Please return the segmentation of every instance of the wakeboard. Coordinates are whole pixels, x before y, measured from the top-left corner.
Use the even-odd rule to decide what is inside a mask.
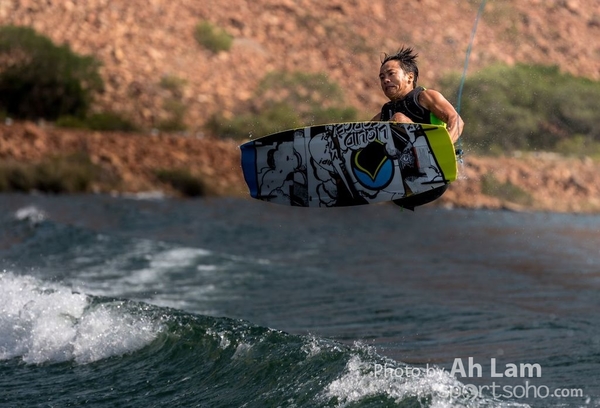
[[[383,122],[353,122],[312,126],[284,131],[247,142],[240,146],[242,169],[251,197],[276,204],[305,207],[331,207],[352,206],[392,201],[401,206],[411,209],[439,197],[457,176],[457,163],[454,146],[445,127],[436,125],[409,123]]]

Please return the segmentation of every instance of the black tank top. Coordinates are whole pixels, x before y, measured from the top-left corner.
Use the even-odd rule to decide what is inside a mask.
[[[421,86],[418,86],[407,94],[403,99],[399,100],[391,101],[383,105],[381,112],[381,116],[380,120],[385,121],[389,121],[393,114],[398,112],[402,113],[411,119],[414,123],[419,123],[432,124],[432,113],[421,105],[418,100],[420,94],[425,88]]]

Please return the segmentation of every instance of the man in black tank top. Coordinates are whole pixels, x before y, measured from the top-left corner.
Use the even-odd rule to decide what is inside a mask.
[[[383,105],[382,110],[371,120],[380,121],[410,122],[430,124],[445,125],[454,144],[461,135],[464,124],[459,115],[452,105],[440,92],[422,87],[417,85],[419,72],[416,62],[417,55],[412,48],[402,47],[396,54],[386,55],[381,64],[379,77],[382,90],[390,101]],[[445,185],[417,195],[410,196],[394,201],[397,205],[412,210],[417,206],[425,204],[439,198],[449,186]]]
[[[457,141],[461,134],[464,124],[459,115],[450,102],[438,91],[417,86],[419,72],[416,62],[417,54],[414,53],[412,48],[402,48],[395,54],[386,56],[382,62],[379,76],[382,89],[390,101],[384,105],[379,113],[372,119],[373,121],[388,120],[398,122],[410,122],[432,124],[445,124],[453,142]]]

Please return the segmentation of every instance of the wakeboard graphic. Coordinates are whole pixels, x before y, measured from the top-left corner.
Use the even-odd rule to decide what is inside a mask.
[[[359,205],[398,200],[429,192],[445,186],[456,179],[457,171],[454,149],[447,131],[443,126],[409,123],[379,122],[354,122],[313,126],[285,131],[254,140],[241,145],[243,173],[252,197],[277,204],[306,207],[334,207]]]

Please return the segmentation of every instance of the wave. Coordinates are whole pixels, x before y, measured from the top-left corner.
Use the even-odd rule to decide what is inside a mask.
[[[88,383],[91,376],[96,387],[126,393],[132,405],[144,399],[146,405],[191,406],[293,406],[297,407],[334,406],[409,406],[416,405],[437,407],[474,406],[509,406],[476,394],[442,369],[434,367],[416,367],[396,362],[379,355],[373,347],[360,343],[349,345],[310,335],[294,335],[241,320],[192,314],[183,311],[136,302],[82,294],[59,284],[45,282],[32,277],[2,272],[0,280],[0,361],[34,367],[28,375],[38,377],[40,367],[54,367],[54,381],[60,381],[60,376],[71,376],[74,369],[78,371],[78,381],[63,381],[60,397],[54,394],[53,398],[63,403],[77,403],[82,381]],[[18,392],[21,399],[32,391],[25,387]],[[85,401],[95,402],[88,389]],[[95,404],[101,406],[103,400],[99,397]]]
[[[126,307],[127,302],[114,300],[98,300],[56,284],[44,282],[28,276],[17,276],[5,272],[0,275],[0,354],[0,360],[19,358],[25,363],[36,364],[51,362],[60,362],[72,360],[79,363],[87,363],[139,350],[154,340],[161,331],[161,324]]]

